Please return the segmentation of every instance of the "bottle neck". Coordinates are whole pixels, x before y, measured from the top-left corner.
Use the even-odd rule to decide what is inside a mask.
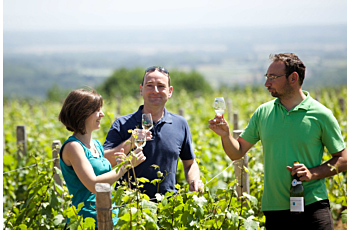
[[[298,175],[296,173],[293,177],[293,179],[297,179],[295,180],[300,181],[300,177],[296,176]]]
[[[293,179],[297,179],[295,180],[300,181],[299,176],[298,178],[297,174],[294,174]],[[300,164],[299,163],[298,161],[294,161],[293,166],[296,164]]]

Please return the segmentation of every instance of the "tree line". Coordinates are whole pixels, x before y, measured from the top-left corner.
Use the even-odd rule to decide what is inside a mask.
[[[121,68],[114,71],[113,74],[100,84],[96,86],[93,86],[97,91],[100,94],[106,99],[110,99],[116,96],[135,96],[139,95],[140,89],[139,85],[141,85],[144,74],[144,69],[139,68],[129,69],[125,68]],[[171,85],[178,91],[184,90],[190,94],[194,94],[199,95],[205,93],[212,93],[213,89],[209,83],[205,79],[201,74],[195,71],[187,72],[176,70],[170,71]],[[71,89],[62,88],[56,84],[47,91],[47,99],[53,101],[62,101],[68,94]],[[89,85],[82,85],[83,88]]]

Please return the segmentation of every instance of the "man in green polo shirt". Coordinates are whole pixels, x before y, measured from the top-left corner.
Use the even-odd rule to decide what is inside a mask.
[[[237,160],[244,156],[249,149],[260,140],[263,146],[264,162],[264,188],[261,208],[266,217],[266,229],[292,229],[296,227],[292,222],[299,223],[297,229],[333,229],[333,225],[325,182],[325,178],[336,174],[336,170],[332,171],[328,164],[338,167],[338,172],[345,171],[347,166],[347,151],[337,121],[330,110],[312,98],[308,92],[302,90],[302,85],[305,75],[305,67],[303,63],[295,54],[289,53],[270,55],[272,62],[267,71],[265,86],[271,94],[276,99],[259,106],[251,118],[247,127],[237,140],[232,137],[229,127],[223,116],[218,115],[213,119],[209,121],[209,128],[221,137],[224,150],[231,160]],[[296,174],[303,183],[305,207],[303,213],[292,216],[290,210],[290,189],[292,176]],[[322,158],[325,146],[333,158],[322,164]],[[294,160],[301,163],[293,165]],[[223,121],[225,125],[218,125]]]

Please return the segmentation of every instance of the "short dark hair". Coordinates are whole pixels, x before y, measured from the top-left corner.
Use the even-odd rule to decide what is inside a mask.
[[[98,110],[103,106],[103,99],[101,95],[97,93],[94,89],[76,89],[69,93],[63,104],[62,108],[58,117],[59,121],[60,121],[66,126],[67,130],[74,132],[78,132],[82,134],[86,134],[85,120],[92,114]]]
[[[304,64],[299,58],[298,56],[293,53],[282,53],[278,54],[270,55],[270,59],[274,62],[277,61],[281,61],[285,64],[286,72],[286,78],[288,78],[288,76],[294,72],[297,72],[299,76],[299,80],[300,86],[302,85],[305,77],[305,72],[306,68]]]
[[[168,85],[170,88],[171,79],[170,78],[170,74],[168,73],[166,74],[158,70],[158,67],[156,70],[161,73],[162,73],[166,76],[168,77]],[[142,85],[141,83],[142,87],[144,84],[144,80],[147,75],[151,73],[151,72],[145,72],[145,73],[142,80]],[[151,71],[153,72],[155,71]]]

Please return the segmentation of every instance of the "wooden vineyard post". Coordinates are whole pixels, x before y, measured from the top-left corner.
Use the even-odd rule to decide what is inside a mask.
[[[54,140],[52,144],[52,156],[54,161],[53,162],[54,182],[62,187],[63,185],[63,183],[60,177],[56,171],[55,168],[56,166],[58,169],[62,169],[60,167],[59,157],[59,153],[61,146],[61,142],[58,140]],[[55,186],[55,191],[58,196],[59,194],[56,189],[56,187]],[[60,197],[63,198],[63,194],[61,194]]]
[[[6,147],[5,144],[5,134],[3,131],[3,155],[5,152]]]
[[[20,161],[20,159],[27,155],[27,140],[26,127],[22,125],[23,126],[17,126],[16,132],[17,140],[17,160]]]
[[[338,99],[339,105],[342,112],[344,112],[344,108],[345,110],[344,105],[344,97],[343,99],[342,97]]]
[[[111,203],[112,205],[111,197],[111,188],[110,184],[106,183],[96,183],[95,187],[96,193],[96,200],[97,220],[97,225],[99,230],[112,230],[113,228],[112,212],[112,208]]]
[[[234,123],[233,122],[232,107],[232,101],[229,97],[227,100],[226,98],[226,107],[228,120],[226,121],[230,124]]]
[[[249,185],[249,176],[248,174],[244,169],[245,166],[248,170],[248,161],[249,157],[246,153],[245,155],[242,159],[236,160],[234,164],[235,176],[238,180],[238,181],[237,193],[240,198],[244,193],[246,193],[250,194]],[[235,113],[234,120],[234,125],[233,136],[236,140],[242,132],[242,130],[238,130],[238,114]]]
[[[116,118],[120,117],[121,115],[121,105],[122,99],[120,95],[116,95],[116,101],[117,105],[116,114]]]
[[[234,124],[233,129],[234,130],[238,130],[238,113],[234,113],[233,116],[233,126]]]
[[[235,171],[235,176],[238,180],[238,184],[237,191],[238,196],[240,197],[244,194],[242,193],[250,193],[249,188],[249,177],[248,173],[244,170],[244,167],[248,168],[248,155],[245,155],[244,157],[240,159],[235,161],[234,165]],[[242,132],[242,130],[234,130],[233,132],[233,136],[236,140]]]
[[[315,100],[320,101],[320,91],[318,90],[316,90],[315,95]]]
[[[184,109],[183,108],[179,108],[178,112],[179,110],[178,114],[181,116],[184,116]]]

